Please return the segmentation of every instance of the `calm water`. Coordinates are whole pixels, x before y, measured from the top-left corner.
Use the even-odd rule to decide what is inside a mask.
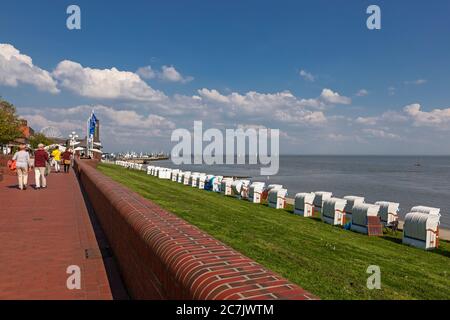
[[[335,196],[340,197],[347,195],[357,195],[366,197],[366,202],[371,203],[381,200],[399,202],[402,218],[411,207],[417,205],[441,207],[441,225],[450,229],[450,157],[374,156],[280,156],[280,172],[276,176],[264,177],[260,176],[259,166],[251,165],[191,165],[175,166],[170,160],[154,162],[155,165],[221,175],[250,176],[251,180],[282,184],[287,188],[290,197],[294,197],[297,192],[324,191],[331,191]],[[420,166],[415,165],[420,162]]]

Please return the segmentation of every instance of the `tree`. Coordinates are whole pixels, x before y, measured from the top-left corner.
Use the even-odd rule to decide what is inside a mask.
[[[4,100],[0,96],[0,145],[3,145],[13,141],[18,138],[22,137],[22,133],[20,130],[20,122],[18,117],[16,113],[16,109],[14,105]]]
[[[29,142],[32,148],[35,149],[39,146],[37,145],[41,143],[44,144],[46,146],[53,144],[54,144],[54,140],[45,136],[44,134],[40,133],[35,133],[34,135],[29,138]]]

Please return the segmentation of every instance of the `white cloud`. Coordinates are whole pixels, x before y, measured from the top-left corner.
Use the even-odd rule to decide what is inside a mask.
[[[302,69],[303,70],[300,70],[299,74],[303,79],[308,81],[313,82],[315,81],[315,76],[308,72]]]
[[[346,104],[351,104],[351,99],[347,97],[343,96],[342,96],[338,93],[326,88],[322,90],[322,91],[320,98],[324,101],[331,104],[343,104],[348,105]]]
[[[0,44],[0,84],[15,87],[20,83],[29,84],[34,86],[40,90],[49,92],[55,94],[59,92],[55,81],[50,74],[50,73],[34,65],[31,57],[23,54],[13,46],[9,44]]]
[[[355,121],[356,123],[366,125],[375,125],[379,119],[378,117],[357,117]]]
[[[401,137],[396,134],[386,131],[382,129],[373,129],[369,128],[367,129],[363,129],[363,132],[367,134],[370,137],[388,139],[401,139],[399,138]]]
[[[450,108],[442,109],[434,109],[428,112],[421,110],[421,105],[417,103],[411,104],[404,107],[404,111],[407,115],[413,119],[413,124],[416,126],[427,126],[434,127],[442,129],[448,129],[450,126]]]
[[[360,89],[355,95],[359,97],[367,96],[369,94],[368,90],[364,89]]]
[[[161,71],[155,70],[150,66],[141,67],[135,72],[143,79],[152,79],[157,78],[163,81],[174,82],[186,83],[195,79],[191,76],[183,76],[180,72],[176,70],[174,66],[167,66],[165,65],[161,67]]]
[[[61,86],[80,95],[80,96],[98,99],[121,99],[143,101],[159,101],[167,98],[161,91],[155,90],[146,84],[136,73],[125,71],[120,71],[114,67],[110,69],[96,69],[85,67],[78,63],[68,60],[64,60],[58,64],[57,68],[54,70],[53,75],[59,82]]]
[[[187,77],[182,76],[173,66],[162,66],[162,70],[159,74],[160,79],[161,79],[165,81],[176,82],[186,83],[192,81],[194,78],[190,76],[185,76]]]
[[[425,79],[416,79],[418,80],[408,81],[404,81],[405,86],[406,85],[411,85],[409,84],[416,85],[421,85],[427,83],[427,80]]]
[[[138,69],[136,72],[141,78],[146,79],[152,79],[156,77],[157,76],[157,72],[154,70],[153,70],[151,66],[146,66]]]

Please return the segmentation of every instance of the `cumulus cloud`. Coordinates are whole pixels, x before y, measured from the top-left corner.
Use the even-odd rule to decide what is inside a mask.
[[[404,122],[408,120],[408,117],[404,114],[400,113],[396,111],[389,110],[378,116],[366,117],[364,117],[360,116],[353,120],[358,124],[372,126],[381,123],[397,123]]]
[[[417,103],[413,103],[404,107],[404,112],[412,119],[415,126],[425,126],[434,127],[442,129],[448,129],[450,126],[450,108],[442,109],[434,109],[430,111],[421,111],[421,105]]]
[[[302,69],[301,71],[300,69],[299,75],[305,80],[310,82],[314,82],[315,80],[315,76],[312,74]]]
[[[296,123],[300,124],[307,123],[313,124],[324,123],[326,119],[323,111],[311,110],[323,107],[324,103],[317,99],[299,99],[290,92],[286,91],[273,93],[262,93],[251,91],[244,94],[240,94],[235,92],[225,95],[214,89],[208,89],[204,88],[198,91],[199,96],[207,103],[217,104],[227,109],[221,109],[234,116],[248,116],[251,118],[259,118],[263,117],[267,120],[277,120],[281,122]]]
[[[110,69],[96,69],[82,66],[81,64],[68,60],[64,60],[58,64],[56,68],[53,72],[53,76],[58,80],[61,86],[81,96],[90,98],[101,99],[119,99],[143,101],[159,101],[167,98],[161,91],[155,90],[146,84],[136,73],[125,71],[120,71],[114,67]]]
[[[146,79],[152,79],[156,77],[157,76],[157,72],[154,70],[153,70],[151,66],[146,66],[138,69],[136,72],[141,78]]]
[[[9,44],[0,44],[0,84],[13,87],[17,87],[19,83],[33,85],[41,91],[45,91],[54,94],[59,92],[56,82],[48,72],[34,65],[31,57],[23,54],[13,46]]]
[[[186,83],[192,81],[194,78],[191,76],[187,76],[185,77],[180,74],[173,66],[163,66],[162,69],[161,74],[160,72],[159,77],[163,80],[173,82],[177,82]]]
[[[184,76],[173,66],[167,66],[162,66],[160,71],[154,70],[151,66],[147,66],[139,68],[136,72],[141,78],[146,79],[152,79],[157,78],[163,81],[173,82],[187,83],[195,79],[191,76]]]
[[[322,90],[320,97],[320,98],[327,103],[332,104],[342,104],[346,105],[351,104],[351,98],[345,97],[346,96],[341,96],[340,94],[329,89],[326,88]]]

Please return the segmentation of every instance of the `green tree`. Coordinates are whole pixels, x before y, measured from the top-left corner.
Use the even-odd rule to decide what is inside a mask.
[[[29,138],[29,142],[32,148],[35,149],[39,146],[37,145],[41,143],[44,144],[46,146],[56,143],[52,139],[45,136],[44,134],[40,133],[35,133],[34,135]]]
[[[20,122],[16,113],[16,109],[14,105],[4,100],[0,96],[0,145],[6,144],[22,136],[22,132],[20,130]]]

